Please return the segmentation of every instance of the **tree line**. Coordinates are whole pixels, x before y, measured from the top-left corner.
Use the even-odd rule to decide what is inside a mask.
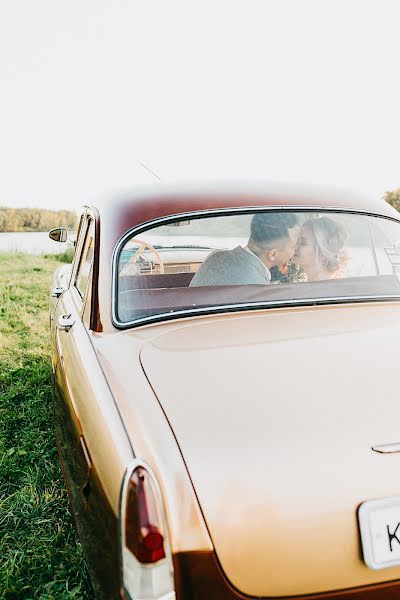
[[[77,217],[76,213],[70,211],[62,210],[57,211],[44,209],[16,208],[12,208],[0,207],[0,232],[20,232],[47,231],[58,226],[70,229],[75,230],[77,226]]]
[[[385,200],[392,206],[397,210],[400,212],[400,188],[398,188],[392,191],[387,191],[384,195],[384,200]]]
[[[61,210],[57,211],[44,209],[16,208],[12,208],[0,207],[0,232],[47,231],[58,226],[67,228],[73,230],[77,229],[77,214],[71,211]],[[385,192],[383,198],[396,209],[400,211],[400,188]]]

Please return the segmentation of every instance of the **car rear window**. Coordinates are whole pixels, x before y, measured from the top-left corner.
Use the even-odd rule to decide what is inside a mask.
[[[179,218],[170,218],[127,232],[116,247],[113,308],[116,326],[127,326],[150,321],[175,318],[196,313],[215,312],[273,306],[400,298],[400,223],[392,219],[366,214],[337,211],[261,210],[255,209],[228,214],[195,214]]]

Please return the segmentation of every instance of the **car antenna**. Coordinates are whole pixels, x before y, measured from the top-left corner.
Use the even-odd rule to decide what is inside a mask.
[[[139,165],[143,167],[145,169],[155,177],[159,180],[161,181],[161,178],[153,171],[143,163],[139,162]]]

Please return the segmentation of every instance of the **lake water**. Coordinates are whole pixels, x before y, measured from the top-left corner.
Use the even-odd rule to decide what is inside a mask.
[[[72,247],[70,242],[63,243],[55,242],[48,237],[48,232],[17,232],[15,233],[0,233],[0,252],[18,252],[34,254],[56,254],[64,251]]]

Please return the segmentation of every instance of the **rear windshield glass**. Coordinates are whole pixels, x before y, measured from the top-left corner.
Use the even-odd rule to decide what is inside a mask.
[[[292,212],[288,210],[263,210],[250,213],[195,217],[159,225],[126,237],[116,256],[116,276],[114,306],[116,322],[122,325],[163,316],[167,318],[212,310],[226,310],[312,301],[335,302],[348,299],[395,298],[400,296],[400,224],[393,220],[368,215],[339,212]]]

